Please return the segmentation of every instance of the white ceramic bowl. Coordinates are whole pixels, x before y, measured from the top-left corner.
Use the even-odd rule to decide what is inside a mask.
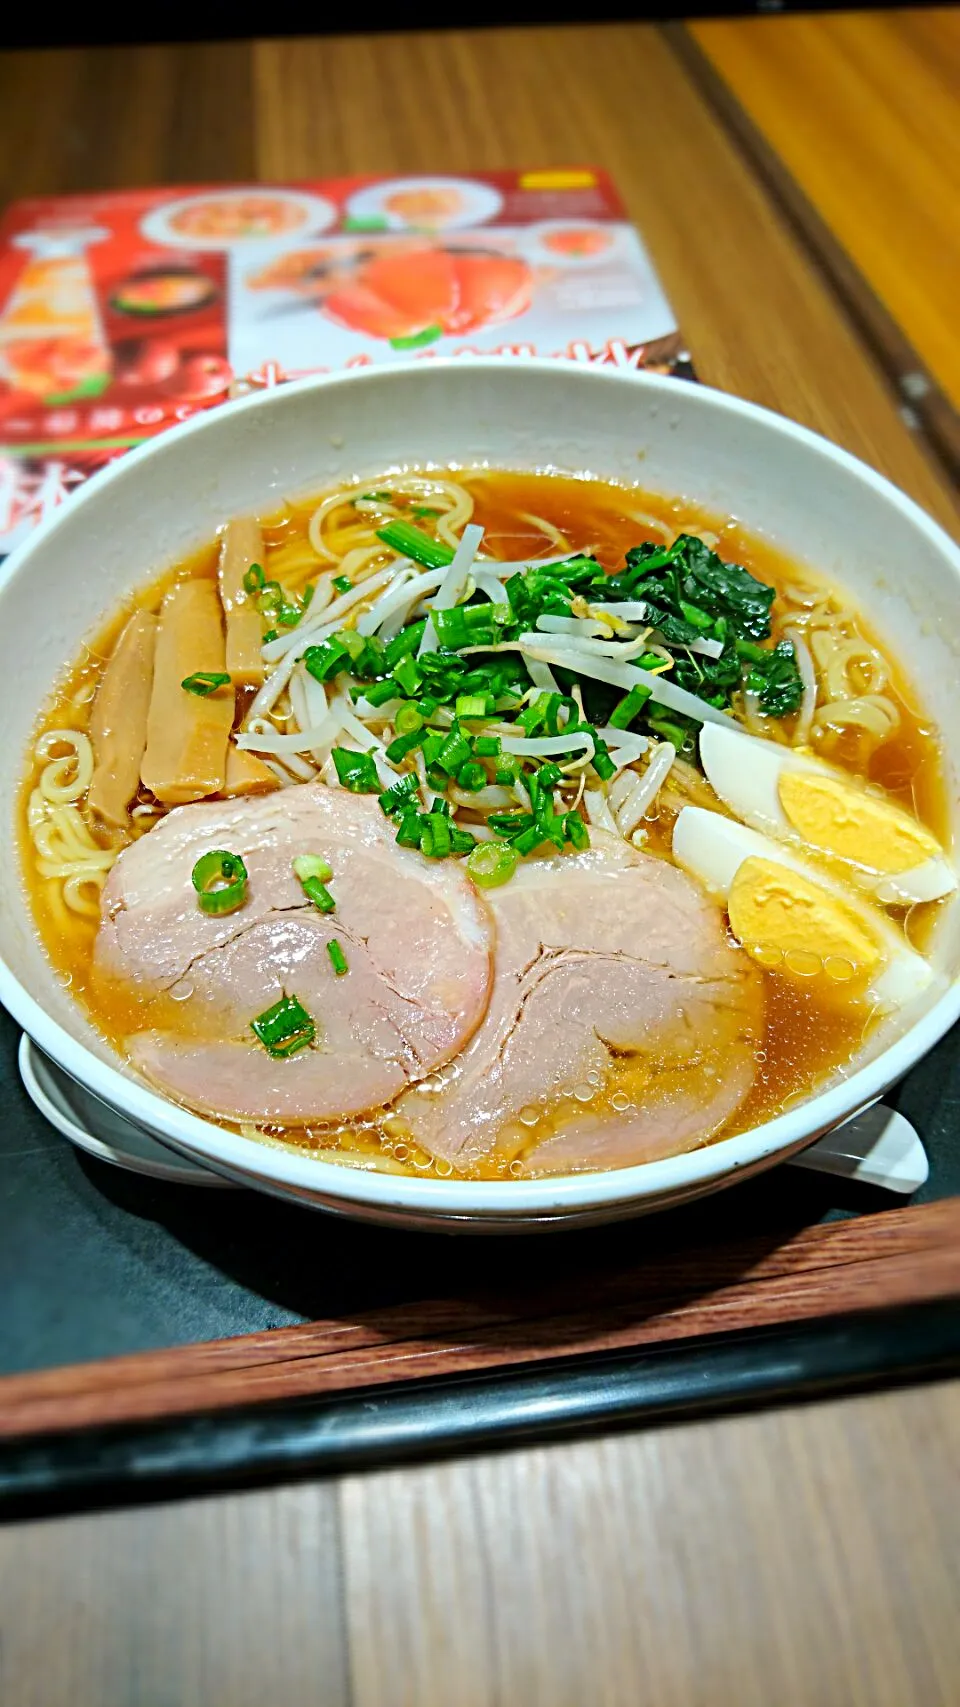
[[[881,477],[816,435],[745,402],[676,380],[557,364],[492,359],[477,363],[439,361],[304,382],[244,399],[186,424],[126,457],[101,474],[35,533],[0,571],[0,673],[6,710],[0,760],[0,801],[5,879],[0,904],[0,998],[27,1032],[76,1079],[167,1144],[244,1183],[307,1203],[385,1222],[489,1230],[610,1219],[659,1207],[711,1190],[781,1159],[879,1096],[940,1038],[960,1012],[960,935],[955,907],[939,931],[935,955],[945,980],[921,1008],[875,1036],[858,1071],[804,1105],[757,1129],[679,1157],[623,1170],[528,1182],[471,1183],[364,1173],[244,1139],[173,1105],[147,1088],[113,1055],[54,976],[35,935],[17,879],[16,797],[32,726],[54,680],[121,597],[210,537],[224,518],[400,464],[470,464],[587,471],[698,500],[714,511],[733,515],[847,587],[903,661],[942,731],[954,811],[960,770],[960,553],[937,525]]]

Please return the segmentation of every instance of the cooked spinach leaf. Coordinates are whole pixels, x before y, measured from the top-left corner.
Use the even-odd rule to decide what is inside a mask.
[[[782,717],[798,710],[803,696],[803,683],[796,661],[795,649],[789,641],[781,641],[771,650],[762,652],[752,663],[744,682],[745,688],[758,694],[761,710],[768,715]]]
[[[763,639],[770,634],[770,611],[776,590],[760,581],[738,564],[726,563],[698,537],[681,533],[669,549],[645,544],[627,551],[625,568],[614,577],[618,596],[644,597],[651,603],[651,614],[668,614],[672,624],[683,623],[685,635],[676,634],[677,640],[712,632],[724,638],[727,628],[740,638]],[[661,621],[657,623],[667,640],[671,639]],[[724,624],[722,631],[717,629],[718,621]]]

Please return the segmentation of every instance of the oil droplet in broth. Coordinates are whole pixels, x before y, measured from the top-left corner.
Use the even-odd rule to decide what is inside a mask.
[[[784,957],[784,964],[787,970],[795,976],[808,978],[817,976],[823,970],[823,962],[822,957],[813,952],[799,949],[792,949],[787,951]]]

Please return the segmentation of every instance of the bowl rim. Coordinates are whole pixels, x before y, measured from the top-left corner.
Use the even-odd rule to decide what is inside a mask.
[[[933,1047],[960,1015],[960,978],[950,982],[937,1002],[873,1060],[799,1106],[759,1126],[675,1156],[623,1168],[525,1180],[462,1180],[389,1174],[326,1163],[318,1153],[307,1154],[242,1136],[203,1118],[130,1077],[76,1040],[30,995],[0,955],[0,1001],[37,1044],[81,1084],[175,1148],[228,1174],[316,1205],[327,1198],[343,1211],[389,1209],[408,1213],[412,1221],[563,1215],[575,1210],[645,1203],[725,1183],[742,1170],[752,1171],[803,1146],[877,1098]],[[0,597],[37,550],[88,507],[102,503],[114,482],[137,479],[140,468],[176,440],[223,430],[239,415],[281,408],[301,393],[335,394],[346,386],[388,387],[393,380],[463,371],[464,359],[446,356],[417,367],[410,364],[316,375],[254,393],[199,413],[117,458],[42,522],[0,567]],[[748,420],[836,465],[897,509],[951,565],[960,590],[960,550],[941,526],[887,478],[823,436],[762,406],[698,383],[685,394],[704,410]],[[672,376],[535,358],[482,357],[483,373],[536,374],[575,384],[632,386],[669,400],[683,382]]]

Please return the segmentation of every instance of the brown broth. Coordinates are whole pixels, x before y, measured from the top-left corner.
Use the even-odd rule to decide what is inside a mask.
[[[474,519],[486,529],[486,545],[502,558],[518,558],[529,551],[549,556],[556,548],[551,529],[558,529],[571,549],[594,551],[608,569],[621,563],[624,550],[644,539],[661,540],[687,528],[714,532],[721,556],[739,561],[775,588],[815,578],[768,543],[690,503],[609,484],[566,476],[459,470],[449,476],[470,489],[475,501]],[[765,1003],[764,1033],[758,1040],[756,1083],[734,1120],[716,1136],[745,1129],[777,1114],[851,1062],[871,1025],[865,1009],[840,1006],[794,980],[762,972]],[[122,1056],[125,1038],[143,1024],[145,1000],[136,992],[98,979],[90,966],[96,923],[69,913],[59,901],[57,885],[38,877],[24,817],[33,775],[32,763],[24,783],[20,849],[31,907],[42,941],[58,974],[85,1007],[98,1028]],[[947,801],[938,735],[920,711],[911,685],[893,664],[890,689],[901,715],[899,730],[874,754],[865,772],[841,752],[833,760],[878,785],[920,818],[943,843],[948,839]],[[157,609],[165,591],[178,579],[216,574],[217,546],[212,543],[159,577],[118,611],[60,683],[36,730],[87,727],[91,694],[122,625],[133,608]],[[421,1174],[435,1170],[431,1160],[402,1138],[392,1139],[375,1120],[332,1131],[262,1129],[264,1139],[318,1152],[341,1149],[399,1171]],[[307,540],[307,527],[318,498],[264,520],[266,577],[303,583],[305,560],[320,570]],[[507,1146],[474,1170],[478,1177],[501,1177],[526,1171]],[[910,918],[910,939],[921,946],[931,931],[937,907],[913,908]],[[670,819],[651,825],[648,849],[669,859]],[[592,1104],[601,1111],[615,1090],[613,1081]],[[891,661],[858,613],[859,630]],[[150,1025],[164,1023],[155,998],[151,998]],[[171,1020],[182,1025],[183,1013],[170,1000]]]

